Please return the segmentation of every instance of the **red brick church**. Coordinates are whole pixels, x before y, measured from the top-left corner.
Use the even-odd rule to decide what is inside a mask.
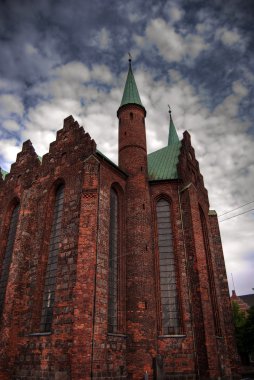
[[[185,131],[181,141],[178,136],[170,113],[169,141],[159,150],[147,155],[145,119],[146,111],[140,99],[130,63],[121,104],[117,112],[119,123],[119,164],[115,164],[96,149],[96,144],[71,115],[64,120],[63,128],[57,132],[56,140],[50,144],[49,152],[40,159],[29,140],[25,142],[9,174],[0,177],[0,379],[53,379],[57,380],[116,379],[230,379],[237,375],[237,357],[234,339],[230,301],[222,248],[216,212],[209,209],[209,200],[189,133]]]

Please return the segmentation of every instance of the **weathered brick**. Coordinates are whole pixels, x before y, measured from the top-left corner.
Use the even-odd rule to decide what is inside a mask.
[[[4,311],[1,322],[0,343],[0,379],[70,379],[74,380],[91,379],[142,379],[146,371],[150,378],[155,375],[155,367],[169,379],[208,379],[237,377],[237,357],[232,325],[232,318],[223,255],[217,218],[214,213],[209,213],[209,200],[188,132],[184,133],[178,166],[179,180],[148,181],[145,123],[145,110],[137,105],[129,104],[119,108],[119,167],[113,164],[96,150],[96,144],[71,116],[65,119],[63,129],[57,132],[57,137],[40,163],[30,141],[25,143],[5,181],[0,175],[0,270],[2,265],[6,246],[10,218],[15,202],[19,199],[21,207],[5,299]],[[181,335],[171,336],[161,334],[160,290],[156,221],[156,202],[162,194],[170,201],[172,217],[173,245],[176,258],[177,288],[180,303]],[[39,333],[42,299],[49,246],[55,191],[59,183],[65,184],[61,242],[59,250],[52,330],[50,334]],[[119,197],[118,329],[116,334],[108,333],[108,299],[110,192],[112,185]],[[221,336],[217,338],[211,291],[211,272],[213,289],[216,293]],[[207,225],[207,235],[205,241],[201,223]],[[202,223],[201,210],[205,216]]]

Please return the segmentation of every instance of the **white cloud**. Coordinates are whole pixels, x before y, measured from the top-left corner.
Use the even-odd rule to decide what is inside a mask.
[[[12,114],[16,114],[17,115],[22,116],[22,115],[24,111],[23,103],[22,102],[18,96],[9,94],[2,94],[4,95],[0,95],[0,116],[3,117],[7,117]]]
[[[17,131],[21,128],[20,127],[16,121],[14,120],[12,120],[8,119],[10,120],[5,120],[2,124],[5,129],[9,131]]]
[[[185,12],[181,7],[180,9],[179,4],[177,4],[171,1],[169,1],[165,4],[164,11],[168,18],[170,23],[175,23],[179,21],[184,17]]]
[[[28,43],[26,43],[24,49],[26,54],[31,56],[32,55],[38,54],[38,49],[35,48],[32,44]]]
[[[0,139],[0,150],[1,154],[4,158],[7,166],[14,162],[15,162],[17,153],[20,151],[21,151],[21,145],[17,145],[17,143],[15,139]]]
[[[167,23],[161,18],[157,18],[150,21],[146,28],[144,36],[136,35],[134,37],[136,44],[144,49],[152,46],[156,47],[156,48],[164,59],[169,62],[178,62],[184,59],[195,59],[200,53],[209,47],[201,36],[189,33],[185,36],[176,31],[174,27]]]
[[[60,77],[64,79],[69,82],[70,81],[85,82],[89,80],[90,79],[90,75],[89,71],[85,65],[80,62],[74,61],[76,62],[70,62],[64,65],[58,67],[52,72],[58,77]]]
[[[215,112],[228,117],[232,118],[236,117],[239,112],[240,102],[244,97],[248,95],[248,90],[239,80],[232,83],[232,93],[228,96],[216,107]]]
[[[232,88],[235,94],[239,96],[240,97],[244,97],[248,95],[248,89],[238,80],[233,83]]]
[[[109,30],[104,27],[99,31],[97,32],[91,42],[91,45],[96,47],[102,50],[106,50],[111,48],[112,44],[112,38],[111,38]]]
[[[109,84],[113,81],[113,77],[111,72],[109,68],[105,65],[94,64],[91,71],[91,78],[99,82]]]
[[[230,30],[224,27],[220,27],[222,28],[218,28],[215,33],[215,37],[219,40],[224,44],[228,46],[231,46],[236,44],[240,42],[241,41],[241,37],[237,30]]]

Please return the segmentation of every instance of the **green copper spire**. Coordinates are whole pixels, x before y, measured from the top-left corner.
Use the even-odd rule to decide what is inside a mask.
[[[173,145],[171,144],[177,143],[179,142],[179,138],[177,134],[176,129],[174,125],[173,120],[171,114],[171,110],[169,106],[170,122],[169,131],[168,142],[168,146]]]
[[[141,102],[139,94],[135,80],[132,70],[131,61],[131,57],[129,60],[129,69],[126,81],[123,95],[120,107],[121,106],[129,104],[135,104],[139,105],[143,107],[142,103]]]

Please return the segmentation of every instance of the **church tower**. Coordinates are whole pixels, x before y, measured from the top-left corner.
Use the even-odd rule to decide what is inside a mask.
[[[129,59],[129,68],[121,104],[117,113],[119,120],[119,167],[128,174],[126,189],[126,267],[127,295],[126,314],[128,336],[127,343],[127,365],[128,373],[133,375],[133,379],[141,379],[146,371],[151,374],[153,359],[155,351],[156,325],[155,310],[156,306],[155,299],[154,266],[152,250],[151,211],[151,205],[148,181],[147,158],[145,121],[146,111],[141,102],[132,70],[131,61]]]

